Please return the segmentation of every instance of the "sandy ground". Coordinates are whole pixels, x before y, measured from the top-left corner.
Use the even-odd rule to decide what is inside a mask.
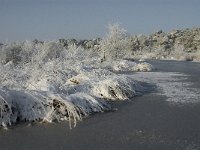
[[[179,105],[175,105],[169,102],[165,101],[166,97],[164,96],[149,93],[142,96],[135,97],[133,101],[112,103],[114,107],[118,108],[118,111],[98,114],[95,114],[78,123],[77,127],[70,130],[67,122],[48,124],[38,124],[40,123],[27,124],[23,123],[15,126],[8,130],[0,130],[0,150],[50,150],[74,150],[78,149],[83,150],[88,150],[92,149],[101,150],[156,150],[196,150],[200,149],[200,103]],[[200,89],[200,63],[188,62],[164,61],[150,61],[158,70],[156,71],[161,71],[181,72],[190,75],[187,80],[194,83],[193,87]]]

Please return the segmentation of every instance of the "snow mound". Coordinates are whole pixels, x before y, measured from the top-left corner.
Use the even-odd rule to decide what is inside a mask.
[[[140,63],[133,67],[134,69],[132,70],[137,71],[143,72],[150,71],[154,70],[154,67],[150,64],[146,62],[141,62],[143,63]]]
[[[139,71],[143,72],[148,71],[152,71],[154,68],[152,65],[146,62],[142,62],[138,63],[131,61],[126,60],[122,60],[122,61],[115,62],[113,66],[113,70],[116,71]]]
[[[137,63],[132,61],[124,60],[120,61],[116,61],[113,66],[113,70],[116,71],[133,71],[133,67],[137,65]]]

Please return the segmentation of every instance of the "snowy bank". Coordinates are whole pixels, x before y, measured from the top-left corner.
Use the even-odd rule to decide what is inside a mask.
[[[15,124],[20,121],[41,121],[47,122],[68,120],[70,124],[75,126],[78,121],[92,113],[108,111],[112,109],[108,101],[121,100],[127,100],[142,93],[144,88],[139,83],[129,76],[117,74],[108,68],[105,67],[105,64],[113,68],[112,60],[101,62],[101,55],[95,52],[86,50],[81,47],[72,46],[68,49],[65,48],[57,42],[46,42],[37,44],[29,42],[8,45],[3,48],[9,50],[4,52],[6,57],[2,59],[0,66],[0,125],[6,128],[9,125]],[[119,64],[118,70],[127,70],[132,67],[131,71],[136,71],[135,67],[141,65],[136,63],[119,59],[115,60],[115,64]],[[151,69],[137,69],[137,71],[147,71]],[[9,53],[16,50],[17,50],[17,57],[15,53]],[[151,67],[149,63],[146,68]]]

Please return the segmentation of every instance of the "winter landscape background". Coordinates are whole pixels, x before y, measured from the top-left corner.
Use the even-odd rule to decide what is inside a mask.
[[[85,0],[0,0],[0,149],[32,150],[39,149],[43,150],[48,149],[110,149],[159,149],[196,150],[200,149],[200,104],[200,21],[199,0]]]
[[[175,30],[169,33],[164,33],[162,30],[148,36],[140,35],[134,36],[130,36],[127,31],[117,24],[110,24],[108,27],[108,32],[105,37],[91,40],[61,39],[54,41],[37,41],[39,40],[21,42],[17,42],[1,44],[0,50],[1,70],[0,76],[1,90],[1,115],[0,123],[5,128],[10,125],[19,121],[34,121],[36,120],[46,122],[68,120],[71,127],[71,120],[76,126],[76,122],[92,113],[112,110],[112,106],[107,102],[115,100],[127,100],[150,91],[144,83],[150,83],[150,78],[152,80],[157,79],[158,81],[152,81],[159,87],[159,78],[170,78],[172,76],[181,76],[178,74],[155,74],[157,73],[134,75],[120,74],[117,72],[125,72],[129,71],[138,72],[154,71],[156,68],[149,63],[145,62],[145,59],[168,59],[177,60],[198,61],[200,57],[200,28],[180,30]],[[188,98],[196,94],[191,102],[195,101],[200,96],[198,91],[192,93],[188,90],[186,90]],[[180,86],[175,97],[170,97],[175,101],[178,99],[177,95],[184,97],[184,92],[180,93],[181,90],[184,91]],[[169,91],[164,95],[171,95]],[[169,85],[168,90],[174,86]],[[167,88],[163,87],[164,92]]]

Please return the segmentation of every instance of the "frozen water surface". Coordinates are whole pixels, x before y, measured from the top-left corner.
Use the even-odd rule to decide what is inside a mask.
[[[158,91],[155,93],[166,96],[167,98],[166,100],[170,102],[179,103],[195,103],[200,101],[200,89],[192,87],[193,83],[188,81],[187,82],[188,75],[182,74],[183,73],[169,72],[143,72],[141,73],[137,73],[133,75],[133,78],[136,80],[145,82],[153,84],[157,85],[156,86]]]

